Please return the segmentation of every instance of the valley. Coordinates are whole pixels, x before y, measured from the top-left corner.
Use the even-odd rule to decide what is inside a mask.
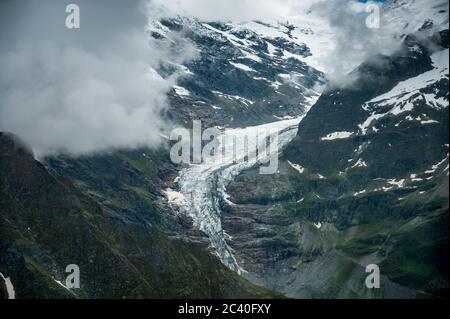
[[[144,77],[157,78],[154,88],[128,81],[122,68],[115,81],[132,91],[131,104],[141,102],[140,90],[144,90],[159,107],[147,120],[159,127],[144,128],[152,143],[137,134],[136,143],[125,148],[123,142],[133,138],[134,126],[127,119],[119,144],[92,152],[78,153],[67,148],[36,154],[29,140],[0,128],[0,297],[23,299],[144,299],[151,298],[204,299],[443,299],[448,298],[449,186],[449,92],[448,1],[433,0],[431,6],[415,0],[390,0],[383,4],[381,24],[385,29],[368,31],[368,36],[385,38],[376,32],[393,31],[394,50],[356,56],[374,44],[358,35],[351,21],[343,20],[344,8],[333,10],[321,3],[282,21],[268,18],[249,21],[208,20],[189,15],[157,15],[146,20],[145,34],[157,59]],[[92,140],[110,142],[108,123],[118,123],[122,113],[113,111],[127,90],[114,90],[105,83],[88,82],[101,93],[93,102],[100,103],[105,96],[112,100],[111,122],[90,114],[71,113],[65,125],[74,126],[80,118],[100,127],[108,136],[92,134]],[[68,290],[64,285],[68,263],[80,266],[81,288]],[[380,288],[366,287],[367,266],[376,265],[380,271]],[[185,304],[179,311],[212,315],[214,308]],[[36,90],[51,98],[59,92],[43,79]],[[25,96],[32,107],[34,101],[24,91],[0,100],[0,108],[15,96]],[[13,88],[6,80],[0,98]],[[336,78],[335,69],[352,66]],[[184,132],[183,140],[178,143],[175,132]],[[63,140],[56,129],[51,139]],[[219,135],[208,144],[211,131]],[[149,113],[136,113],[141,121]],[[207,151],[217,141],[214,154]],[[83,143],[76,133],[77,147]],[[52,114],[46,124],[58,118]]]

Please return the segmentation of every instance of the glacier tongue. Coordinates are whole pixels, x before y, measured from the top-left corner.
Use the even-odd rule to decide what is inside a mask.
[[[278,138],[271,143],[277,143],[267,148],[268,152],[261,154],[250,154],[246,161],[238,161],[247,155],[246,147],[236,147],[236,156],[227,152],[224,157],[218,156],[207,162],[199,165],[193,165],[181,171],[178,182],[184,201],[178,203],[181,211],[189,216],[194,221],[194,226],[206,234],[222,262],[231,269],[240,273],[244,271],[239,265],[233,254],[233,250],[226,241],[227,236],[222,228],[221,202],[227,202],[226,187],[238,174],[244,170],[256,165],[257,161],[262,161],[270,156],[271,152],[278,152],[296,136],[299,123],[303,117],[287,120],[251,127],[225,130],[219,138],[221,142],[219,147],[220,151],[228,150],[234,139],[244,136],[250,138],[256,136],[255,132],[258,131],[258,141],[265,140],[271,134],[277,134]],[[261,139],[261,133],[268,134]]]

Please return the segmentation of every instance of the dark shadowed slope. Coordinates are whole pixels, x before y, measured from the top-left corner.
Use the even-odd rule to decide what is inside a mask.
[[[334,298],[338,297],[387,298],[440,297],[448,294],[448,32],[444,31],[424,41],[412,36],[406,37],[403,49],[392,56],[380,56],[360,66],[357,71],[361,77],[353,86],[341,88],[330,88],[325,92],[300,124],[298,136],[286,147],[280,167],[280,174],[261,177],[256,169],[245,172],[228,188],[229,199],[234,205],[225,204],[224,229],[230,237],[229,245],[235,249],[238,262],[248,273],[248,278],[291,296]],[[380,290],[368,290],[364,284],[366,265],[377,263],[383,276]]]
[[[11,279],[17,298],[159,298],[166,297],[181,298],[260,297],[275,296],[267,290],[254,286],[230,271],[215,258],[194,244],[189,245],[178,240],[171,240],[156,227],[146,223],[125,222],[106,211],[90,198],[79,192],[69,180],[50,174],[12,135],[0,133],[0,272]],[[59,284],[65,282],[65,269],[67,264],[78,264],[81,272],[81,289],[69,290]]]

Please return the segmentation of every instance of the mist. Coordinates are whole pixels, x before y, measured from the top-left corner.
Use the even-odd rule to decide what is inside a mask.
[[[149,0],[145,1],[107,0],[78,0],[74,2],[80,6],[81,29],[68,29],[65,25],[67,14],[64,9],[71,1],[40,0],[2,0],[0,4],[0,130],[16,134],[32,147],[37,157],[62,153],[78,155],[121,148],[133,148],[141,146],[158,147],[162,141],[160,132],[173,125],[165,120],[163,115],[168,106],[167,95],[177,81],[179,73],[163,79],[156,71],[163,61],[182,63],[195,59],[197,53],[193,45],[183,36],[172,32],[170,41],[156,41],[145,32],[149,20],[167,16],[185,15],[203,20],[217,20],[238,22],[253,20],[285,21],[292,17],[300,18],[306,14],[313,14],[316,23],[327,28],[328,46],[319,54],[325,75],[332,84],[340,86],[351,85],[356,78],[346,76],[358,65],[377,54],[390,54],[399,48],[402,35],[417,30],[427,13],[413,12],[396,16],[396,10],[383,10],[391,1],[380,4],[380,24],[378,28],[367,28],[367,5],[376,3],[341,0],[273,0],[236,0],[224,1],[202,0]],[[432,0],[429,5],[445,4],[446,0]],[[410,21],[402,21],[401,16],[411,16]],[[448,20],[448,10],[444,15]],[[178,46],[174,51],[172,45]]]
[[[66,15],[65,8],[69,1],[40,1],[8,0],[0,2],[0,37],[2,43],[0,52],[0,130],[16,134],[33,148],[36,157],[61,153],[78,155],[119,148],[132,148],[140,146],[157,147],[161,142],[160,132],[168,125],[162,115],[167,106],[167,93],[177,81],[177,75],[164,79],[155,71],[163,60],[172,60],[180,62],[193,58],[193,49],[182,37],[177,41],[181,43],[186,42],[183,50],[178,50],[176,57],[170,48],[162,43],[155,44],[145,32],[150,15],[143,1],[101,0],[94,1],[82,0],[76,2],[80,8],[80,29],[68,29],[65,25]]]
[[[226,1],[208,0],[150,0],[154,10],[159,10],[161,15],[179,15],[191,17],[206,21],[227,21],[240,22],[254,20],[279,19],[284,22],[286,18],[296,12],[306,10],[313,4],[321,0],[273,0],[269,1],[265,0],[230,0]]]

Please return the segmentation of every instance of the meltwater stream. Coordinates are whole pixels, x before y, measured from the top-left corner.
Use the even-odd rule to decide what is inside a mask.
[[[239,173],[261,162],[275,152],[277,156],[279,151],[296,136],[298,125],[302,117],[288,120],[284,120],[252,127],[224,130],[220,138],[219,154],[226,154],[221,156],[216,156],[207,162],[199,165],[193,165],[181,171],[178,180],[182,200],[177,202],[182,212],[188,215],[194,221],[194,226],[207,235],[212,245],[223,263],[231,269],[240,273],[244,271],[238,264],[233,254],[233,251],[226,242],[227,235],[222,228],[222,219],[220,206],[223,201],[227,202],[226,187]],[[235,140],[244,136],[249,137],[249,143],[253,142],[258,144],[263,143],[267,146],[267,152],[248,154],[246,146],[238,144],[233,151],[229,152],[231,144],[236,145]],[[244,159],[246,161],[238,161]]]

